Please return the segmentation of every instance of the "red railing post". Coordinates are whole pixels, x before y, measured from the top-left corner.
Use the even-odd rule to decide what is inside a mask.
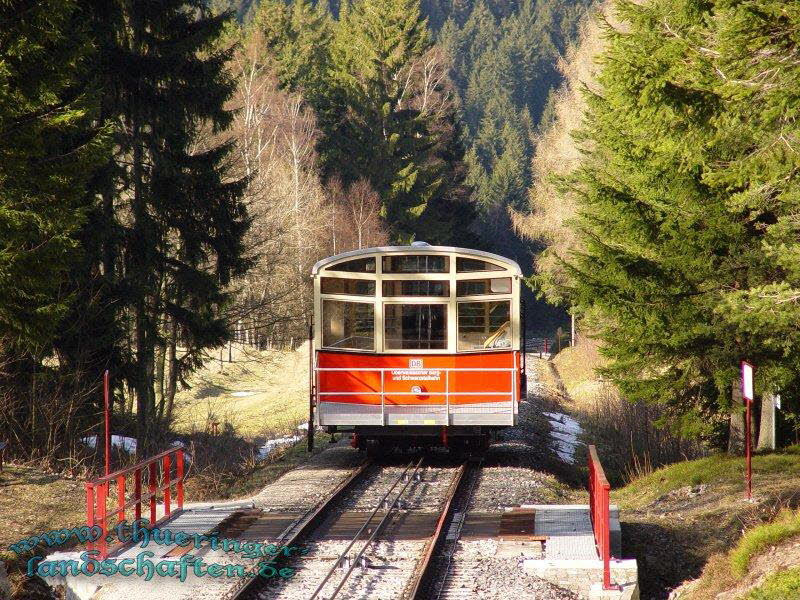
[[[149,473],[148,490],[150,495],[150,501],[149,505],[150,509],[150,521],[151,525],[156,522],[156,491],[157,487],[156,466],[156,462],[151,462],[148,466]]]
[[[107,509],[108,483],[104,482],[97,486],[97,520],[101,528],[102,534],[98,541],[99,559],[104,560],[107,556],[108,543],[106,538],[108,530]]]
[[[118,509],[117,518],[120,522],[125,520],[125,508],[126,486],[126,477],[123,473],[117,476],[117,493]]]
[[[92,528],[95,524],[95,494],[94,487],[92,483],[87,482],[85,485],[87,501],[86,507],[87,511],[86,515],[87,521],[87,527]],[[91,551],[95,549],[95,544],[90,540],[87,545],[87,551]]]
[[[177,475],[177,503],[179,511],[183,508],[184,496],[184,452],[183,448],[179,448],[176,457],[177,465],[176,463]]]
[[[137,468],[134,472],[134,496],[136,500],[135,509],[135,520],[140,520],[142,517],[142,504],[141,500],[142,486],[141,475],[142,477],[142,472],[141,468]]]
[[[87,549],[99,551],[99,561],[107,558],[109,553],[107,536],[113,525],[112,518],[122,523],[126,517],[127,508],[133,505],[136,520],[142,519],[142,505],[144,501],[149,500],[151,526],[156,522],[158,493],[163,492],[164,500],[165,516],[171,515],[173,499],[177,499],[177,507],[183,509],[184,497],[185,461],[183,446],[168,450],[137,464],[86,483],[86,518],[88,527],[99,526],[102,536],[89,543]],[[112,482],[117,485],[116,504],[109,509],[107,505]],[[129,478],[132,473],[134,478],[133,485],[133,495],[129,504],[126,497],[129,490]],[[163,470],[160,487],[158,472],[159,465]],[[142,478],[146,469],[148,479],[145,485]],[[148,493],[143,496],[142,491],[146,484]],[[174,462],[176,470],[176,475],[171,474]],[[176,487],[176,495],[173,496],[172,486]]]
[[[163,457],[163,469],[164,493],[164,500],[165,516],[168,516],[171,512],[171,492],[170,488],[171,482],[171,455],[168,454]]]

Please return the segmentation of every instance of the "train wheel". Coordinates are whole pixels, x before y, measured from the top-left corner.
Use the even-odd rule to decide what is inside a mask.
[[[378,458],[386,455],[388,451],[386,444],[382,444],[379,440],[371,439],[365,441],[365,447],[367,456],[374,458]]]

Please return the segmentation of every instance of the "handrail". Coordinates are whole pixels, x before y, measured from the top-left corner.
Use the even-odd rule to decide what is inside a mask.
[[[88,544],[88,551],[97,550],[99,554],[98,560],[104,560],[109,554],[107,535],[110,529],[109,522],[115,515],[118,523],[124,521],[126,509],[133,507],[136,521],[142,518],[142,503],[149,500],[150,524],[156,523],[156,503],[159,493],[163,492],[165,517],[172,513],[171,500],[171,488],[175,485],[177,510],[182,510],[184,501],[184,487],[185,473],[184,468],[185,450],[181,445],[144,460],[134,465],[85,483],[87,498],[87,527],[99,526],[103,534],[96,541]],[[107,505],[111,483],[117,484],[117,504],[109,511]],[[133,474],[133,497],[129,500],[125,500],[129,474]],[[142,472],[147,469],[147,492],[142,494]],[[160,464],[162,485],[158,485],[158,468]],[[172,477],[173,457],[176,471],[175,478]]]
[[[588,450],[590,513],[596,547],[603,564],[603,590],[610,590],[620,589],[619,587],[611,584],[610,573],[610,511],[609,500],[610,486],[598,457],[595,445],[589,445]]]

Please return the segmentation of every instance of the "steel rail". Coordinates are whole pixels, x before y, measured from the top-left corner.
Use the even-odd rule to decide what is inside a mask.
[[[453,481],[448,489],[445,505],[442,511],[434,532],[426,543],[422,559],[418,563],[411,581],[409,593],[403,593],[403,598],[414,600],[423,597],[424,591],[429,584],[434,571],[434,563],[433,558],[440,548],[446,537],[446,531],[445,527],[450,518],[455,500],[464,482],[469,468],[470,461],[465,461],[460,467]]]
[[[342,588],[357,565],[366,550],[371,544],[395,508],[399,500],[403,495],[421,466],[424,458],[420,458],[402,489],[387,508],[383,517],[364,544],[338,585],[327,600],[333,600]],[[339,556],[334,564],[309,599],[314,600],[319,594],[337,569],[339,565],[367,527],[395,488],[404,478],[413,464],[412,461],[389,489],[365,522],[345,549]]]
[[[333,504],[345,495],[364,475],[369,467],[373,464],[373,460],[367,460],[350,475],[345,481],[341,482],[329,496],[322,502],[309,509],[284,531],[276,542],[285,547],[296,546],[314,529],[331,508]],[[248,594],[255,592],[259,585],[263,585],[269,581],[259,576],[258,571],[263,563],[259,561],[254,568],[253,577],[241,580],[240,587],[235,588],[222,596],[222,600],[238,600]],[[273,566],[285,558],[280,554],[269,561],[269,564]],[[287,532],[294,528],[297,523],[298,529],[287,539],[282,539]],[[264,540],[265,544],[270,540]]]
[[[451,567],[453,555],[455,552],[455,543],[460,537],[466,517],[466,509],[469,505],[478,477],[474,477],[471,483],[468,491],[464,499],[465,513],[464,518],[460,522],[455,533],[455,538],[453,546],[450,551],[446,554],[446,565],[441,573],[440,582],[436,595],[436,600],[440,599],[446,585],[446,581]],[[475,464],[476,467],[480,466],[484,458],[480,458]]]

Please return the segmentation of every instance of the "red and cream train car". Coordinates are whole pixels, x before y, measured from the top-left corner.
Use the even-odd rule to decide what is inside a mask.
[[[313,267],[314,289],[313,399],[316,424],[331,432],[351,432],[358,448],[446,446],[463,448],[486,445],[494,431],[517,423],[518,405],[524,386],[524,355],[521,351],[520,268],[514,261],[486,252],[414,242],[411,246],[381,247],[348,252],[322,260]]]

